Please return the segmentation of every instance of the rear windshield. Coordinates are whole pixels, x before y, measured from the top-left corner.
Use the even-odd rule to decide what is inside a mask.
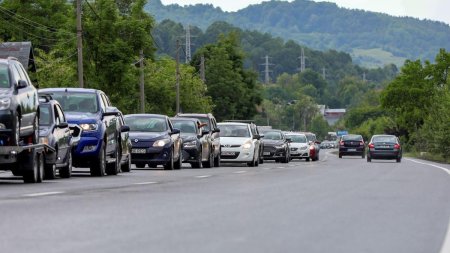
[[[278,140],[282,140],[282,136],[280,132],[276,131],[266,131],[268,132],[264,132],[264,135],[263,139]]]
[[[81,112],[96,113],[100,110],[97,101],[97,96],[95,93],[91,93],[69,92],[71,93],[63,92],[52,93],[52,98],[56,100],[60,103],[62,107],[65,112]]]
[[[4,64],[0,64],[0,88],[9,88],[10,86],[10,80],[9,75],[8,66]]]
[[[143,132],[163,132],[168,130],[168,127],[164,118],[154,118],[150,117],[134,116],[125,116],[124,118],[126,125],[130,127],[130,131]]]
[[[393,143],[397,143],[397,138],[394,136],[374,136],[372,140],[372,142],[378,142]]]
[[[218,125],[218,127],[220,130],[220,136],[223,137],[250,137],[250,130],[249,132],[248,126],[236,125]]]
[[[344,135],[343,137],[342,135],[342,140],[345,141],[359,141],[363,140],[362,136],[358,135]]]
[[[291,142],[296,143],[307,143],[307,141],[306,136],[302,135],[287,135],[287,137],[291,139]]]

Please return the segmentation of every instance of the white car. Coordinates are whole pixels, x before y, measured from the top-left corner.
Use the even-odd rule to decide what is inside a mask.
[[[259,161],[260,136],[253,134],[250,127],[250,124],[246,123],[228,122],[224,122],[222,123],[218,123],[218,128],[220,129],[221,147],[221,161],[225,163],[247,163],[248,166],[253,167],[259,165]]]
[[[302,159],[306,159],[306,161],[310,161],[310,145],[307,139],[306,135],[299,133],[289,133],[285,135],[288,139],[289,137],[291,141],[290,146],[290,153],[291,159],[296,159],[294,158]]]

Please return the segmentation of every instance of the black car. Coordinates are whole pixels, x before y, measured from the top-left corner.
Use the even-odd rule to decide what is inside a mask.
[[[274,160],[277,162],[288,163],[290,160],[290,148],[289,143],[290,139],[286,138],[286,137],[281,130],[270,129],[272,130],[263,130],[262,133],[264,137],[262,138],[264,146],[263,154],[264,160]]]
[[[220,130],[217,126],[216,118],[210,113],[203,114],[201,113],[180,113],[175,116],[180,117],[195,118],[201,121],[204,125],[203,129],[208,131],[208,134],[205,134],[202,138],[202,158],[203,156],[202,164],[204,168],[219,167],[221,163],[221,155],[220,134]]]
[[[339,145],[339,158],[342,158],[342,156],[360,156],[365,159],[365,143],[363,137],[360,135],[350,134],[348,135],[343,135],[340,140]]]
[[[46,152],[44,158],[44,174],[46,179],[55,179],[57,170],[59,170],[60,177],[65,178],[71,177],[72,169],[72,147],[79,138],[81,132],[81,128],[77,126],[72,126],[72,130],[68,125],[65,115],[60,105],[57,101],[45,96],[41,96],[40,101],[39,135],[39,142],[47,145],[55,149],[55,152]]]
[[[155,167],[158,165],[163,165],[166,170],[180,169],[182,162],[182,140],[180,136],[180,130],[174,128],[170,120],[166,115],[152,114],[131,114],[124,116],[126,125],[129,126],[130,132],[129,132],[132,143],[131,162],[136,165],[137,168],[144,168],[146,163],[150,167]]]
[[[26,143],[38,144],[38,128],[39,118],[38,120],[39,103],[38,94],[22,64],[15,58],[10,57],[7,59],[0,59],[0,145],[18,146],[21,140],[25,140]]]
[[[372,159],[395,159],[400,164],[402,157],[402,148],[398,138],[393,135],[373,135],[368,145],[367,156],[367,162],[371,162]]]
[[[207,130],[202,130],[201,123],[198,119],[190,118],[179,117],[177,118],[171,118],[172,123],[174,128],[181,130],[180,134],[183,142],[183,162],[187,162],[191,164],[192,168],[201,168],[202,164],[202,142],[201,140],[202,136],[209,133]]]

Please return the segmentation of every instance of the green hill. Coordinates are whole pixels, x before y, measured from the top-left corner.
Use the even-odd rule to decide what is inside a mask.
[[[146,9],[159,22],[168,19],[185,24],[191,24],[204,29],[216,21],[225,21],[239,28],[269,33],[287,40],[291,39],[299,43],[315,49],[324,50],[333,49],[345,51],[351,54],[355,62],[367,66],[381,66],[388,63],[393,63],[400,65],[406,59],[434,60],[435,55],[441,47],[450,50],[450,26],[444,23],[407,17],[395,17],[379,13],[341,8],[333,3],[298,0],[292,2],[272,1],[250,6],[236,12],[225,12],[210,5],[204,5],[200,4],[183,7],[176,5],[163,6],[159,0],[152,0],[147,4]]]

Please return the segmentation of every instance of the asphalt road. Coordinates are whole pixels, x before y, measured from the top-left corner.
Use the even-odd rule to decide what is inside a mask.
[[[161,169],[141,169],[119,175],[100,178],[90,177],[85,169],[77,169],[73,178],[47,181],[41,184],[23,184],[21,179],[12,177],[9,172],[0,173],[0,252],[43,252],[47,253],[80,252],[121,252],[300,252],[313,253],[318,252],[349,253],[353,252],[400,253],[444,253],[450,214],[450,166],[405,159],[400,164],[393,161],[375,161],[368,163],[361,158],[351,157],[338,158],[322,149],[320,162],[293,161],[288,164],[269,162],[254,168],[232,165],[209,169],[192,169],[187,165],[180,171],[165,171]]]

